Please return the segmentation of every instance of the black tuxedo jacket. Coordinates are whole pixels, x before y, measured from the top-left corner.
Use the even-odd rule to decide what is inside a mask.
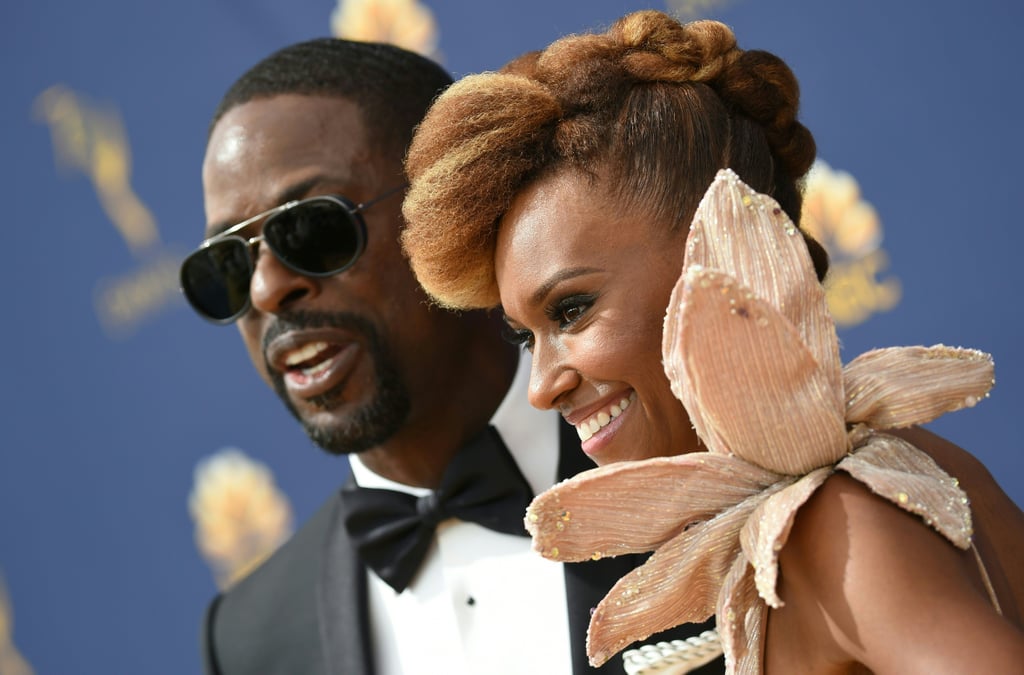
[[[367,617],[367,573],[339,520],[341,500],[337,492],[290,540],[256,570],[210,604],[203,623],[202,650],[207,675],[375,675]],[[615,656],[599,670],[589,667],[584,644],[591,611],[619,578],[641,562],[644,556],[623,556],[590,562],[564,565],[574,675],[624,674],[621,660]],[[593,466],[579,448],[578,436],[570,426],[561,422],[559,480]],[[713,626],[713,620],[704,625],[686,625],[649,638],[644,643],[691,637]],[[722,657],[694,672],[703,675],[725,672]],[[564,675],[553,673],[532,673],[523,675]],[[428,663],[421,672],[433,672]]]

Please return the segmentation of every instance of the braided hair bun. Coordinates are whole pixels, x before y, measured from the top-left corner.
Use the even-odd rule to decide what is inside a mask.
[[[407,223],[401,240],[421,285],[440,305],[456,308],[487,308],[499,304],[493,261],[497,230],[514,197],[532,180],[552,172],[570,169],[601,183],[625,209],[634,209],[671,227],[688,227],[701,197],[720,168],[731,167],[751,188],[773,196],[797,224],[801,205],[800,181],[816,157],[813,136],[797,119],[799,89],[795,76],[783,61],[766,51],[741,51],[730,28],[716,21],[681,22],[653,9],[625,15],[604,33],[567,36],[541,51],[526,53],[498,71],[464,77],[438,98],[417,130],[405,162],[411,185],[402,209]],[[821,277],[828,265],[822,249],[810,241]]]

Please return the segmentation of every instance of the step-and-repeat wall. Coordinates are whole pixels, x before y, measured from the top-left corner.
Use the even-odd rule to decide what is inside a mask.
[[[873,347],[938,343],[976,347],[994,354],[998,381],[989,400],[930,426],[980,456],[1017,504],[1024,504],[1024,464],[1018,423],[1024,391],[1021,192],[1024,141],[1019,47],[1024,7],[1007,0],[836,0],[499,1],[455,0],[189,0],[169,2],[38,0],[5,4],[1,12],[3,87],[0,111],[4,317],[0,337],[5,363],[0,462],[0,675],[87,673],[197,673],[199,619],[209,599],[290,534],[343,479],[347,465],[314,449],[251,368],[235,329],[211,326],[192,315],[177,293],[176,265],[203,233],[200,169],[209,117],[225,88],[259,58],[288,43],[328,34],[395,42],[436,57],[456,76],[492,68],[565,34],[605,26],[623,13],[646,7],[723,20],[735,28],[742,47],[773,50],[793,65],[803,89],[802,117],[818,138],[820,155],[808,200],[818,232],[836,260],[829,292],[847,360]]]

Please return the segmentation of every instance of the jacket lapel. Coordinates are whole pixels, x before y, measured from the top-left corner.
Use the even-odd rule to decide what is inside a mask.
[[[324,542],[323,563],[318,581],[317,610],[320,620],[320,639],[327,671],[330,675],[375,675],[370,644],[366,571],[358,558],[355,547],[347,535],[341,517],[341,500],[339,491],[335,496],[336,503]],[[348,482],[355,482],[350,474]]]

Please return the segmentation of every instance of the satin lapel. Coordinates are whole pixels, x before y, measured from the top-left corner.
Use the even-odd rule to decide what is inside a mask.
[[[366,570],[359,560],[342,522],[340,493],[335,496],[336,504],[325,540],[317,600],[321,634],[321,640],[327,671],[330,675],[375,675],[370,644]],[[354,482],[350,475],[348,482]]]

